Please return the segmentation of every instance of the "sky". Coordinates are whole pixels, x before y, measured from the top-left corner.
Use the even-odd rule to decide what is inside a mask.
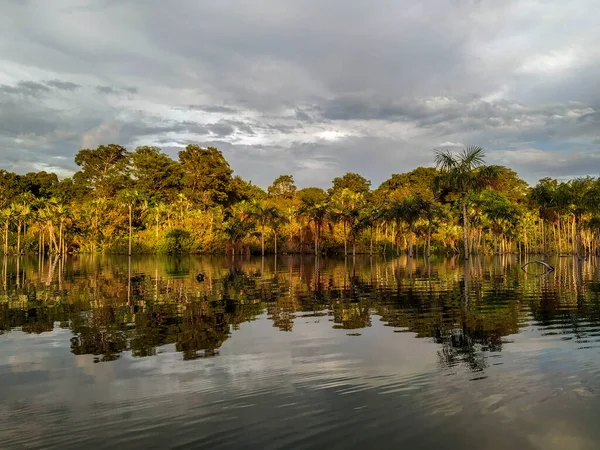
[[[221,149],[237,174],[266,188],[279,174],[293,174],[298,186],[328,187],[333,177],[349,172],[359,172],[377,185],[393,174],[433,164],[434,149],[479,145],[486,149],[488,163],[507,165],[532,184],[545,175],[560,178],[600,174],[600,14],[596,0],[425,0],[194,0],[0,0],[0,167],[20,173],[45,170],[68,176],[78,169],[72,160],[79,149],[117,142],[131,150],[140,145],[157,145],[173,158],[189,142]]]

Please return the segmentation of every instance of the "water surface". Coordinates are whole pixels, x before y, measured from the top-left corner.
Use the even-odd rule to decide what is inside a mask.
[[[477,259],[466,265],[457,259],[353,258],[334,260],[304,256],[249,259],[206,257],[149,257],[129,258],[79,256],[66,259],[1,258],[0,303],[0,447],[5,448],[338,448],[482,449],[599,449],[600,429],[595,422],[600,412],[600,279],[596,259],[579,263],[571,258],[554,259],[557,270],[549,275],[530,265],[526,274],[518,257]],[[196,281],[196,273],[205,273],[204,282]]]

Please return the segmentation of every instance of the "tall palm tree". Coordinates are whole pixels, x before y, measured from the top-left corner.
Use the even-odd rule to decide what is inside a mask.
[[[281,227],[284,222],[286,218],[285,216],[278,208],[274,207],[271,211],[271,214],[269,220],[271,229],[273,233],[274,239],[274,254],[277,255],[278,253],[278,238]]]
[[[132,231],[133,209],[140,199],[140,196],[137,190],[125,189],[119,193],[118,199],[120,203],[128,208],[129,235],[128,244],[128,255],[131,256],[132,252]]]
[[[466,198],[469,193],[478,191],[487,187],[493,186],[499,180],[499,172],[497,168],[493,166],[485,166],[485,152],[483,148],[476,146],[467,146],[460,154],[454,154],[448,150],[444,151],[436,151],[435,158],[436,167],[440,171],[440,175],[436,181],[438,186],[452,191],[458,194],[460,199],[461,205],[463,224],[463,235],[464,255],[465,259],[469,259],[468,228],[468,221],[466,207]]]
[[[155,236],[157,240],[159,236],[160,225],[161,219],[167,211],[168,207],[165,203],[159,202],[152,205],[149,201],[144,210],[144,216],[149,217],[154,224],[155,232]]]
[[[426,257],[429,257],[431,254],[431,238],[434,227],[439,219],[443,213],[442,209],[438,203],[431,199],[425,199],[421,198],[421,217],[426,223]]]
[[[339,191],[331,197],[330,208],[330,212],[333,219],[341,221],[343,226],[344,242],[344,255],[348,256],[348,241],[349,235],[352,231],[356,222],[358,221],[363,199],[363,195],[344,188],[343,190]]]
[[[320,248],[320,233],[328,215],[329,211],[329,206],[327,201],[317,202],[319,201],[308,201],[303,204],[299,211],[301,215],[307,217],[308,221],[313,223],[314,229],[314,250],[315,256],[319,254]]]
[[[223,230],[229,239],[232,246],[232,256],[236,255],[235,254],[237,244],[249,234],[254,228],[254,224],[250,217],[248,211],[252,207],[244,201],[232,206],[229,219],[223,222]]]
[[[65,233],[66,231],[65,229],[70,216],[70,211],[68,207],[62,203],[57,203],[54,208],[54,212],[55,220],[58,221],[59,228],[59,232],[58,253],[62,255],[66,254],[67,250],[67,246]]]
[[[582,246],[582,238],[581,234],[582,230],[581,224],[585,215],[592,212],[597,209],[597,202],[598,198],[595,187],[597,183],[590,177],[571,179],[567,184],[568,185],[569,211],[573,218],[572,241],[573,253],[581,257],[584,252]]]
[[[369,229],[369,254],[373,256],[373,235],[375,230],[380,222],[384,217],[385,211],[375,206],[371,205],[367,205],[360,210],[360,214],[357,222],[355,226],[355,234],[363,230]]]
[[[31,209],[29,205],[25,203],[17,202],[10,205],[13,212],[17,226],[17,254],[21,254],[21,233],[25,224],[29,220],[31,213]]]
[[[545,229],[547,221],[554,226],[559,226],[557,245],[558,252],[560,253],[562,249],[560,231],[560,211],[557,205],[557,198],[558,182],[549,178],[542,178],[537,185],[532,188],[529,195],[530,205],[537,209],[541,229],[542,250],[544,255],[547,255],[546,234]]]
[[[188,199],[186,195],[182,193],[178,193],[176,197],[175,202],[173,206],[176,207],[179,214],[179,221],[182,227],[184,222],[185,213],[189,210],[193,203]]]
[[[250,216],[259,224],[259,229],[261,236],[261,255],[265,256],[265,229],[274,219],[280,216],[279,212],[276,207],[264,200],[254,200],[250,205],[249,212]]]
[[[409,196],[400,200],[394,201],[390,206],[387,214],[389,219],[394,221],[399,225],[402,221],[407,225],[409,238],[407,253],[409,257],[413,257],[414,236],[415,226],[418,220],[424,216],[425,206],[424,200],[419,196]]]
[[[4,225],[3,242],[3,251],[4,255],[8,255],[8,234],[10,225],[14,218],[13,209],[8,207],[0,210],[0,222]]]

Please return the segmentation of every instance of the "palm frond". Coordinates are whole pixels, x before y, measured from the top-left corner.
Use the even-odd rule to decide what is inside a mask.
[[[485,151],[482,147],[471,145],[466,147],[463,151],[461,155],[461,163],[470,168],[476,168],[484,165],[485,161]]]
[[[500,168],[497,166],[483,166],[478,170],[475,183],[476,187],[481,189],[488,188],[497,189],[501,185],[503,180],[500,178],[501,172]]]
[[[454,154],[451,153],[450,150],[435,150],[435,160],[436,168],[441,171],[446,172],[450,170],[458,165],[457,159]]]

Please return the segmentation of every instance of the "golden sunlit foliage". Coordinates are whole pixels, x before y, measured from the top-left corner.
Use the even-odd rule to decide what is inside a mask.
[[[74,160],[80,168],[71,178],[60,180],[56,175],[43,172],[22,175],[0,170],[0,225],[3,254],[39,253],[52,254],[81,253],[260,253],[367,254],[404,253],[410,256],[439,253],[468,255],[498,253],[568,253],[582,256],[597,252],[600,223],[600,181],[592,177],[560,182],[546,177],[531,188],[509,168],[485,165],[485,151],[478,147],[467,147],[462,153],[436,152],[434,168],[418,168],[406,173],[394,174],[373,190],[370,181],[355,172],[336,177],[327,191],[314,187],[298,189],[291,174],[281,175],[265,190],[235,175],[219,149],[188,145],[175,161],[156,147],[140,147],[131,152],[119,145],[111,144],[79,151]]]

